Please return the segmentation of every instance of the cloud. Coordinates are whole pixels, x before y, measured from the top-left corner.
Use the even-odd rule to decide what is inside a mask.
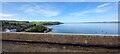
[[[103,4],[96,7],[99,8],[105,7],[111,5],[111,3],[107,3]]]
[[[94,9],[95,14],[96,13],[100,13],[107,12],[107,11],[115,9],[115,7],[119,6],[116,4],[118,3],[107,3],[99,5]]]
[[[16,20],[16,18],[13,18],[16,14],[3,14],[3,13],[0,13],[0,20]],[[12,18],[11,18],[12,17]]]
[[[70,13],[70,15],[79,16],[81,16],[87,13],[90,13],[90,11],[81,11],[83,12],[78,12]]]
[[[16,20],[18,19],[12,18],[0,18],[0,20]]]
[[[26,19],[22,17],[23,18],[19,17],[3,17],[1,18],[0,16],[0,20],[14,20],[25,21],[30,21]]]
[[[0,13],[0,17],[9,17],[17,15],[15,14],[6,14]]]
[[[117,3],[113,3],[116,4],[118,5],[118,1]]]
[[[26,20],[23,18],[18,18],[18,16],[16,17],[17,14],[8,14],[0,13],[0,20]]]
[[[88,10],[77,12],[70,13],[70,15],[75,16],[82,16],[87,14],[96,13],[103,13],[108,11],[114,7],[111,5],[116,5],[117,7],[116,3],[107,3],[100,5],[96,6],[96,8]]]
[[[60,12],[57,10],[55,9],[57,8],[47,5],[26,5],[22,7],[21,6],[21,10],[25,11],[23,12],[31,15],[40,15],[46,17],[51,17],[59,15]]]

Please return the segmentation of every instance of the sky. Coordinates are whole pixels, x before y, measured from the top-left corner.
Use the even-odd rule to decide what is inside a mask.
[[[53,21],[68,22],[96,22],[111,21],[118,21],[118,3],[116,2],[3,2],[1,7],[0,8],[2,8],[2,11],[0,11],[0,20],[12,20],[27,21]]]

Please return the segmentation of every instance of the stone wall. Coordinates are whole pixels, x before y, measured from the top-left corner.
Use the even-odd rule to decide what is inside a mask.
[[[97,35],[93,34],[62,34],[48,33],[33,33],[19,32],[12,32],[10,33],[6,32],[2,32],[2,40],[14,40],[25,41],[29,41],[44,42],[50,42],[61,43],[65,43],[80,44],[87,44],[102,45],[120,45],[120,38],[119,40],[120,36],[114,35],[101,35],[97,34],[99,35],[95,34]]]

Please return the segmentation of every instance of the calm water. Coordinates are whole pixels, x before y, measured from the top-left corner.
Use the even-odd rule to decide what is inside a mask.
[[[63,24],[57,25],[47,26],[47,27],[52,28],[54,29],[50,32],[57,33],[70,33],[77,34],[75,33],[80,34],[118,34],[118,23],[65,23]]]

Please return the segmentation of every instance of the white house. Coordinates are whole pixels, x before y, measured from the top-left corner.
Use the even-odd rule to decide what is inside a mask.
[[[5,29],[5,32],[16,32],[18,30],[14,29]]]

